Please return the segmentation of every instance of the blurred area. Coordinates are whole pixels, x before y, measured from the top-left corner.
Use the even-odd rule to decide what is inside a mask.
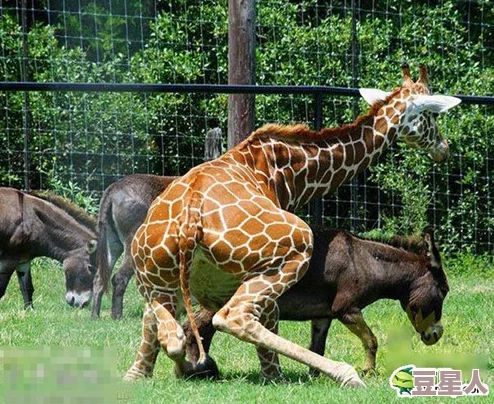
[[[125,402],[130,396],[130,392],[121,381],[116,372],[116,352],[109,349],[45,347],[30,348],[26,347],[19,348],[0,349],[0,375],[3,381],[4,390],[0,394],[4,403],[60,404],[67,403],[110,403]]]

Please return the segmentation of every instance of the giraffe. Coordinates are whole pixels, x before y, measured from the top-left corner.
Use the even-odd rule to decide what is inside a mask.
[[[441,134],[435,120],[436,116],[460,103],[459,98],[429,94],[427,68],[421,64],[419,81],[413,82],[407,65],[402,65],[404,84],[389,93],[373,89],[361,89],[360,93],[371,106],[367,114],[344,126],[313,131],[304,125],[283,126],[268,124],[255,131],[245,140],[218,159],[199,165],[171,184],[151,205],[146,219],[137,231],[132,244],[132,255],[136,265],[136,283],[146,302],[142,326],[142,339],[135,362],[126,374],[125,379],[130,380],[151,376],[160,346],[175,363],[176,374],[184,376],[197,372],[208,362],[192,313],[191,292],[203,307],[218,311],[212,320],[215,328],[255,345],[261,364],[261,375],[267,379],[281,376],[278,354],[282,354],[320,371],[343,386],[360,387],[365,386],[352,366],[320,356],[277,335],[278,325],[278,310],[276,299],[298,281],[307,270],[313,247],[313,236],[308,224],[290,212],[312,200],[329,193],[376,161],[392,142],[401,137],[409,146],[428,150],[433,160],[441,162],[449,156],[448,144]],[[195,368],[185,357],[185,337],[182,329],[175,319],[181,294],[199,349],[199,360]]]

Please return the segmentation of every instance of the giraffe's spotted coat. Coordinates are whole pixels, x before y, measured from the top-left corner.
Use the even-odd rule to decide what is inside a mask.
[[[347,364],[326,359],[277,336],[278,310],[275,300],[304,275],[312,252],[313,237],[309,226],[291,212],[313,199],[329,193],[376,161],[394,140],[407,134],[405,140],[413,146],[430,149],[437,160],[443,159],[447,146],[430,111],[416,107],[415,102],[428,103],[418,95],[428,94],[424,70],[418,83],[410,82],[404,70],[405,84],[374,104],[368,114],[343,127],[312,131],[303,125],[287,126],[267,125],[253,133],[249,138],[216,160],[198,166],[172,184],[153,203],[143,224],[137,231],[132,246],[132,252],[136,267],[138,288],[149,304],[143,319],[143,338],[136,361],[126,375],[130,379],[151,374],[160,344],[181,370],[191,365],[184,359],[183,332],[174,319],[177,308],[177,293],[181,288],[189,317],[191,313],[189,286],[201,305],[219,310],[212,322],[217,328],[257,346],[264,376],[271,377],[280,374],[278,352],[322,371],[342,384],[363,385],[354,369]],[[195,324],[191,321],[200,349],[204,353]]]

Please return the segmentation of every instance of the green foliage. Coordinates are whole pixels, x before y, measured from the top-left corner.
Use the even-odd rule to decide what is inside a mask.
[[[86,210],[90,215],[97,216],[99,208],[99,200],[94,194],[94,192],[88,192],[72,181],[65,181],[60,179],[57,174],[52,172],[53,173],[48,173],[49,186],[57,195],[73,201],[79,206]]]
[[[482,15],[487,22],[494,12],[487,1],[468,2],[392,0],[359,8],[354,32],[352,10],[345,1],[326,2],[271,0],[256,3],[256,79],[258,84],[361,86],[388,90],[401,83],[399,64],[406,59],[414,70],[420,61],[429,64],[432,88],[435,93],[488,95],[494,93],[494,60],[492,35],[480,24],[469,23],[465,17]],[[32,187],[52,185],[51,172],[63,183],[72,182],[84,190],[101,192],[115,177],[135,172],[151,172],[159,174],[180,174],[202,161],[205,132],[213,126],[227,127],[227,95],[181,94],[49,93],[29,93],[31,128]],[[30,81],[156,83],[225,83],[227,79],[228,10],[226,2],[173,0],[159,2],[155,16],[148,0],[128,0],[124,11],[121,4],[84,0],[67,6],[66,18],[57,25],[34,23],[29,29],[27,66]],[[494,131],[493,107],[461,105],[438,119],[439,123],[450,144],[452,157],[447,164],[435,165],[421,153],[398,145],[372,169],[370,183],[380,187],[381,220],[386,230],[403,233],[414,232],[431,223],[440,224],[440,238],[447,241],[451,249],[466,249],[476,242],[482,251],[494,229],[490,200],[492,170],[488,156],[494,152],[494,143],[488,135]],[[0,142],[8,146],[0,151],[0,182],[18,186],[23,185],[24,132],[24,93],[0,93]],[[257,123],[274,122],[312,121],[312,96],[257,95],[256,100]],[[5,11],[0,22],[0,74],[6,81],[21,80],[22,30],[15,14]],[[339,97],[326,97],[324,111],[325,125],[330,126],[349,121],[367,108],[363,102]],[[364,206],[358,210],[358,218],[366,219],[369,214]],[[139,44],[126,41],[126,35],[142,38]],[[53,8],[62,10],[58,0],[53,0]],[[351,58],[355,39],[357,55]],[[133,17],[144,12],[142,21]],[[81,14],[73,13],[82,6]]]
[[[448,274],[453,274],[465,277],[470,277],[474,279],[482,279],[483,281],[494,280],[493,259],[491,255],[485,254],[473,254],[471,248],[457,254],[453,257],[448,256],[444,264]]]

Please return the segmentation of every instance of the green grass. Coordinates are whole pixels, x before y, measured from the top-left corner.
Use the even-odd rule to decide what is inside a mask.
[[[44,394],[28,380],[33,374],[26,373],[17,381],[4,377],[15,368],[39,366],[29,357],[40,355],[42,347],[50,347],[45,356],[62,357],[58,364],[54,358],[46,369],[62,369],[69,378],[75,357],[80,369],[93,369],[111,375],[94,384],[87,382],[73,387],[73,394],[88,397],[106,383],[109,392],[106,399],[79,402],[166,403],[283,402],[321,402],[363,403],[400,402],[388,384],[389,375],[396,367],[412,363],[418,366],[461,368],[468,381],[472,367],[480,367],[482,381],[493,388],[494,384],[494,267],[484,268],[480,278],[466,268],[449,275],[451,291],[445,303],[443,316],[444,336],[437,345],[428,348],[420,342],[397,302],[381,301],[367,308],[364,314],[380,343],[376,374],[364,378],[369,388],[362,390],[342,389],[326,377],[310,379],[306,367],[282,357],[282,364],[287,380],[282,383],[260,383],[259,367],[254,347],[218,332],[211,350],[223,374],[222,381],[180,381],[173,377],[171,361],[160,353],[153,379],[131,383],[123,383],[119,381],[133,361],[140,339],[141,316],[143,302],[132,281],[125,298],[123,320],[116,322],[109,318],[109,298],[104,299],[102,318],[98,320],[91,319],[89,310],[71,309],[65,302],[64,278],[58,263],[40,258],[33,267],[33,279],[35,287],[35,310],[24,311],[17,281],[13,278],[5,297],[0,303],[0,347],[4,352],[0,356],[0,398],[9,403],[9,392],[15,388],[33,393],[39,398]],[[360,341],[335,320],[329,334],[326,355],[337,360],[343,360],[361,368],[364,357]],[[280,334],[304,346],[308,345],[310,336],[309,323],[281,322]],[[48,370],[43,380],[45,390],[60,390],[59,379],[48,380]],[[461,402],[487,402],[491,398],[461,397]],[[427,398],[428,402],[449,402],[450,398]],[[90,358],[84,359],[84,348],[90,348]],[[107,398],[118,396],[118,400]]]

